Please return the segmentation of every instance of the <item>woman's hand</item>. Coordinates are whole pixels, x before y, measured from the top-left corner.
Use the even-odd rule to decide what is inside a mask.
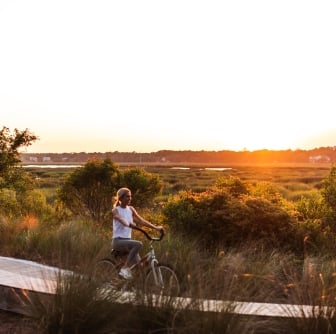
[[[164,227],[162,226],[155,226],[155,228],[157,231],[161,231],[164,232]]]

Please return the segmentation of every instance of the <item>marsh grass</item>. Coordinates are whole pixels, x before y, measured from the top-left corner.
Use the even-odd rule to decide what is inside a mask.
[[[109,253],[111,244],[109,231],[96,228],[92,223],[81,220],[68,221],[58,225],[52,223],[40,221],[36,219],[29,222],[25,222],[21,219],[16,219],[11,221],[3,219],[0,226],[1,232],[1,239],[0,250],[2,255],[31,260],[57,266],[62,268],[79,270],[81,266],[85,267],[97,259],[100,255]]]
[[[59,278],[56,295],[35,297],[31,299],[31,309],[42,333],[194,333],[311,333],[328,334],[335,333],[336,281],[336,263],[332,257],[323,256],[317,253],[313,257],[306,253],[304,260],[293,254],[276,251],[270,252],[262,249],[256,244],[248,244],[236,249],[220,249],[216,252],[208,252],[199,248],[197,241],[168,233],[162,241],[156,245],[156,252],[160,262],[167,263],[174,267],[180,280],[182,288],[181,297],[187,298],[187,302],[179,303],[169,298],[160,301],[159,308],[156,300],[139,292],[135,294],[135,299],[125,300],[121,303],[116,303],[120,298],[120,292],[111,290],[102,291],[93,278],[92,272],[96,260],[110,252],[110,230],[97,229],[89,222],[76,220],[56,226],[52,225],[34,224],[32,220],[26,223],[25,227],[18,221],[13,224],[2,219],[1,232],[10,241],[1,243],[1,250],[28,259],[34,258],[41,262],[55,264],[60,268],[70,269],[76,274]],[[247,316],[235,314],[235,302],[248,302],[275,303],[299,305],[299,315],[289,312],[285,319],[269,318],[257,316]],[[219,311],[203,312],[208,306],[202,301],[209,300],[228,301],[225,308]],[[310,315],[306,313],[306,305],[314,307]],[[147,246],[144,240],[144,253]]]
[[[194,333],[284,333],[334,333],[336,297],[336,262],[330,258],[319,256],[311,257],[307,255],[304,261],[291,254],[265,251],[252,244],[236,249],[223,249],[212,253],[199,249],[195,241],[169,234],[157,246],[157,254],[161,262],[168,262],[176,268],[182,287],[181,299],[167,298],[159,300],[145,294],[140,289],[132,292],[131,297],[121,298],[121,292],[107,287],[103,290],[93,278],[93,268],[96,260],[110,251],[110,240],[106,232],[93,233],[92,228],[84,222],[74,221],[55,230],[53,236],[49,236],[49,242],[55,253],[59,252],[58,258],[60,268],[71,268],[75,274],[59,277],[55,295],[33,297],[30,302],[31,313],[39,325],[41,333],[82,333]],[[283,319],[235,314],[236,306],[235,302],[246,302],[275,303],[299,305],[299,314],[289,314]],[[225,307],[218,310],[209,310],[212,301],[226,301]],[[314,305],[313,312],[307,315],[305,306]],[[46,250],[49,255],[50,249],[41,247],[40,250]]]
[[[296,310],[285,308],[288,317],[283,320],[279,333],[300,333],[329,334],[336,333],[336,284],[335,261],[322,256],[318,257],[306,257],[303,263],[301,272],[292,268],[285,270],[285,278],[287,283],[286,290],[286,302],[290,305],[296,305]]]
[[[258,325],[261,329],[260,320],[234,314],[234,300],[253,298],[262,301],[265,288],[265,284],[261,287],[257,273],[251,273],[252,266],[250,262],[253,257],[245,258],[248,251],[237,254],[233,251],[219,255],[211,260],[208,254],[203,253],[193,242],[169,235],[159,245],[157,253],[161,261],[170,262],[175,266],[183,288],[182,296],[187,297],[187,302],[179,302],[172,298],[161,299],[159,306],[157,300],[139,290],[129,299],[121,299],[121,292],[108,288],[102,289],[94,279],[93,274],[94,263],[101,256],[110,250],[110,242],[103,233],[95,233],[83,222],[75,221],[70,224],[55,230],[53,236],[49,236],[50,247],[54,248],[54,252],[59,252],[57,259],[60,268],[71,268],[74,275],[58,276],[56,295],[37,295],[30,300],[31,314],[38,323],[41,333],[59,334],[68,333],[203,333],[251,333]],[[224,308],[217,312],[202,312],[208,307],[203,301],[209,298],[229,301]],[[273,263],[261,273],[262,262],[257,269],[258,274],[266,275],[273,267]],[[48,255],[51,249],[43,247],[39,250],[47,250]],[[261,282],[269,282],[262,277]],[[267,286],[269,292],[271,287]],[[257,290],[258,285],[261,289]]]
[[[73,269],[77,271],[92,265],[90,264],[103,254],[109,254],[111,242],[108,232],[101,229],[97,229],[92,223],[80,220],[78,221],[73,221],[66,224],[62,224],[54,233],[50,235],[47,243],[49,246],[48,253],[54,253],[53,257],[56,257],[60,263],[67,268]]]
[[[252,322],[248,319],[241,319],[233,313],[234,306],[229,303],[226,307],[219,312],[204,312],[204,305],[193,298],[183,302],[177,301],[173,298],[165,298],[158,300],[150,296],[139,293],[124,294],[109,287],[101,287],[94,281],[90,275],[82,275],[74,274],[59,276],[55,295],[35,295],[30,300],[30,316],[36,320],[40,333],[56,334],[117,333],[218,333],[251,333],[251,328],[255,328],[257,321]]]
[[[48,296],[36,296],[31,301],[31,312],[32,316],[38,323],[41,333],[58,334],[72,333],[76,334],[95,333],[112,333],[118,329],[119,324],[125,321],[126,313],[119,311],[119,306],[121,309],[126,306],[116,304],[115,302],[118,297],[118,293],[112,290],[107,294],[99,293],[98,287],[94,281],[85,276],[74,274],[75,275],[60,276],[57,283],[56,294]]]
[[[268,181],[277,185],[285,187],[291,184],[296,184],[297,189],[292,190],[298,192],[301,187],[303,193],[307,192],[307,187],[311,189],[319,189],[321,182],[328,174],[330,167],[311,164],[288,164],[287,166],[282,164],[264,165],[256,165],[240,164],[220,166],[221,167],[231,167],[231,170],[219,171],[208,170],[204,167],[212,167],[212,164],[203,164],[189,165],[190,169],[185,170],[181,169],[172,169],[172,166],[156,166],[154,165],[142,166],[147,171],[158,175],[164,183],[163,195],[174,193],[183,189],[191,189],[195,191],[201,191],[213,186],[218,178],[223,177],[239,177],[243,182],[255,183]],[[64,180],[74,169],[69,168],[57,168],[53,169],[47,168],[30,168],[28,169],[36,178],[40,188],[47,197],[48,204],[55,198],[56,192]],[[290,189],[288,189],[288,195],[288,199],[290,199]]]

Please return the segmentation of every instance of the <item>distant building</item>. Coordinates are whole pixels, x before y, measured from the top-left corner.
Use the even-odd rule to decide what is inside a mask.
[[[51,160],[51,158],[49,157],[43,157],[42,160],[44,162],[50,162]]]
[[[323,155],[317,155],[315,156],[310,156],[309,158],[309,162],[314,163],[330,162],[331,160],[329,156]]]

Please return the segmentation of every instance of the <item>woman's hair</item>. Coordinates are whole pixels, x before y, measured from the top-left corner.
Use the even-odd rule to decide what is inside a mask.
[[[120,205],[120,201],[123,197],[129,193],[131,193],[131,190],[125,187],[121,188],[117,191],[116,197],[115,195],[114,199],[115,201],[113,206],[115,207]]]

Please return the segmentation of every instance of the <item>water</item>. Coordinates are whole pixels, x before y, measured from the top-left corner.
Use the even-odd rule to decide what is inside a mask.
[[[23,165],[24,168],[68,168],[76,168],[84,166],[80,164],[76,165],[67,165],[53,164],[43,165],[39,165],[35,164],[37,165]],[[199,170],[219,171],[232,170],[232,168],[228,167],[207,167],[205,168],[200,168]],[[180,167],[176,166],[178,167],[171,167],[171,169],[180,170],[189,170],[192,168],[188,167]]]
[[[219,171],[232,170],[232,168],[228,167],[209,167],[205,168],[201,168],[198,170],[202,170]],[[183,170],[188,170],[191,168],[189,167],[173,167],[170,169]]]
[[[49,164],[51,165],[23,165],[24,168],[73,168],[82,167],[82,165],[62,165],[54,164],[56,165]]]
[[[226,167],[214,167],[212,168],[203,168],[206,170],[219,171],[232,170],[232,168]]]

